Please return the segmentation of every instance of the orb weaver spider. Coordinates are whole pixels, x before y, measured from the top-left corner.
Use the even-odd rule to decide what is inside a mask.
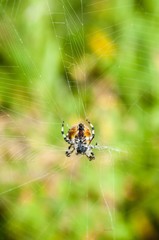
[[[95,135],[94,127],[88,119],[86,119],[86,120],[90,126],[91,130],[85,124],[81,123],[77,124],[73,126],[69,129],[67,134],[65,136],[64,129],[64,122],[63,120],[62,125],[61,132],[64,139],[69,145],[69,146],[66,152],[65,153],[67,157],[70,157],[73,152],[75,151],[76,155],[82,154],[80,155],[86,155],[90,161],[94,159],[95,159],[94,153],[91,151],[97,146],[97,142],[95,146],[91,145],[92,140],[94,139]]]

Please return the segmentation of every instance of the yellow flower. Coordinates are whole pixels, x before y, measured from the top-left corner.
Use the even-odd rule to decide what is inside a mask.
[[[116,51],[116,49],[115,45],[110,37],[105,34],[104,32],[100,31],[99,33],[99,31],[92,34],[91,33],[91,38],[89,39],[90,47],[95,54],[100,57],[107,58],[111,58],[115,55]]]

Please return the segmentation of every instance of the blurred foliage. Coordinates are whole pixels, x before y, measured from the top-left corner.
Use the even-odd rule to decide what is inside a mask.
[[[158,162],[159,156],[158,140],[159,126],[158,120],[159,116],[159,86],[158,82],[159,76],[159,0],[114,0],[96,1],[92,0],[78,1],[69,0],[56,1],[32,0],[20,1],[2,0],[0,4],[0,136],[1,143],[0,152],[1,173],[0,178],[0,240],[22,240],[32,239],[37,240],[44,239],[48,240],[77,239],[103,240],[107,239],[128,240],[132,239],[141,240],[159,239],[158,176],[159,166]],[[67,145],[63,140],[60,133],[62,119],[70,126],[80,121],[84,121],[87,116],[94,125],[96,130],[96,140],[101,145],[108,145],[122,150],[118,152],[112,151],[95,151],[96,161],[90,162],[84,157],[76,157],[74,153],[68,160],[64,154]]]

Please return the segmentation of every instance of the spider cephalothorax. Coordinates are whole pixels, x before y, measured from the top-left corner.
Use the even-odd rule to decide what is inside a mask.
[[[91,130],[85,125],[82,123],[80,123],[70,128],[67,134],[65,136],[64,129],[64,122],[63,120],[61,132],[65,141],[69,144],[68,150],[66,152],[66,156],[69,157],[73,152],[74,150],[77,155],[80,154],[85,155],[91,160],[95,159],[94,152],[93,154],[92,149],[95,147],[92,145],[90,145],[91,142],[95,136],[94,127],[90,122],[91,121],[86,120],[89,124],[91,128]]]

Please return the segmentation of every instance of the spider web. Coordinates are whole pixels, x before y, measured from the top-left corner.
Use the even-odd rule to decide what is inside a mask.
[[[158,88],[156,81],[158,74],[158,54],[156,50],[158,46],[157,17],[158,2],[152,4],[152,9],[144,3],[136,4],[131,1],[80,1],[24,1],[1,1],[1,21],[0,25],[1,49],[0,83],[1,118],[1,182],[0,191],[2,215],[1,234],[3,238],[23,239],[27,237],[33,239],[129,239],[133,236],[140,239],[145,238],[141,231],[147,226],[147,235],[156,236],[156,226],[153,222],[157,221],[154,214],[157,194],[154,187],[157,182],[158,166],[156,159],[158,155],[157,144],[157,134],[158,124],[157,120]],[[96,136],[94,142],[98,141],[99,147],[95,151],[96,161],[89,162],[85,157],[79,157],[74,154],[69,158],[65,158],[65,151],[68,147],[60,135],[62,119],[66,122],[66,132],[74,123],[85,122],[86,117],[95,125]],[[146,195],[146,191],[151,189],[152,195]],[[135,222],[140,220],[140,228]],[[150,207],[153,202],[155,207]],[[140,185],[140,181],[146,184]]]

